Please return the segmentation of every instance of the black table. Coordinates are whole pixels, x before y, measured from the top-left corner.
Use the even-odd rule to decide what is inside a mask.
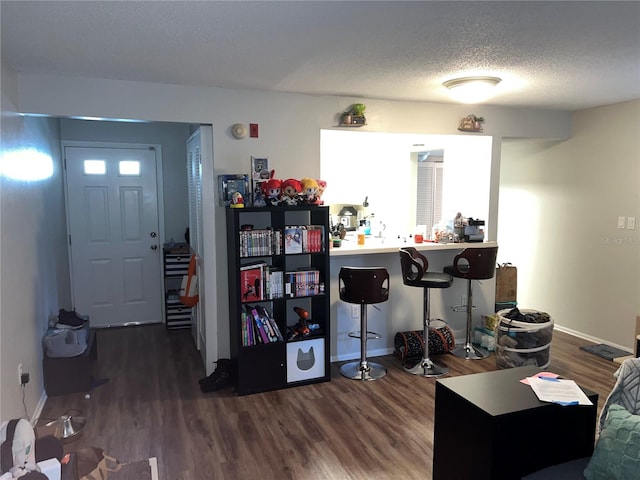
[[[563,406],[539,401],[530,386],[518,382],[523,378],[535,375],[541,370],[534,366],[523,367],[442,379],[436,381],[433,471],[433,480],[490,480],[517,479],[548,466],[591,455],[594,446],[598,394],[586,389],[582,389],[594,405],[590,406]]]

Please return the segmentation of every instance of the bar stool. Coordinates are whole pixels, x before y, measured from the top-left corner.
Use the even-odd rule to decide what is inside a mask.
[[[415,375],[421,375],[425,377],[438,377],[448,373],[448,368],[438,365],[431,360],[429,356],[430,297],[430,288],[449,288],[453,282],[453,278],[450,274],[437,272],[428,272],[428,261],[426,257],[420,253],[413,247],[406,247],[399,250],[404,285],[423,288],[423,357],[421,361],[411,368],[405,367],[405,371]]]
[[[456,356],[467,359],[481,359],[489,356],[489,352],[481,348],[473,346],[471,340],[472,314],[473,307],[472,288],[472,280],[480,280],[493,278],[495,274],[497,253],[498,247],[479,247],[477,248],[467,248],[454,257],[453,265],[448,266],[444,268],[444,272],[450,274],[454,277],[459,278],[463,278],[468,280],[467,291],[467,302],[466,309],[467,315],[465,344],[457,347],[451,352]]]
[[[380,379],[386,375],[386,370],[382,365],[372,362],[368,362],[366,356],[366,345],[368,339],[380,339],[381,335],[367,331],[367,305],[381,303],[388,300],[389,290],[389,275],[387,269],[380,267],[342,267],[339,273],[339,295],[341,300],[351,304],[360,304],[360,330],[349,333],[351,338],[360,338],[361,357],[359,362],[350,362],[340,366],[340,373],[344,376],[351,379],[367,381]]]

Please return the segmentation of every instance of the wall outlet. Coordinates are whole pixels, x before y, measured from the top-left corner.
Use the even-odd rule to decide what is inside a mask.
[[[24,364],[20,363],[18,365],[18,377],[19,385],[22,386],[22,379],[23,369],[23,365]]]
[[[355,319],[355,318],[359,318],[360,311],[360,307],[357,305],[352,305],[351,308],[351,317]]]

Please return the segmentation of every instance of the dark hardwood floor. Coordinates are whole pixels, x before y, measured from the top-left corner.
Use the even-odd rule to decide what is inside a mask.
[[[89,400],[84,393],[48,398],[39,422],[58,417],[71,409],[79,409],[88,421],[81,438],[66,445],[68,451],[84,446],[98,446],[125,463],[157,456],[160,480],[256,479],[431,479],[432,465],[435,380],[409,375],[402,370],[398,358],[387,356],[375,359],[388,367],[388,375],[379,381],[364,383],[343,378],[338,371],[339,364],[332,364],[332,382],[240,397],[228,389],[216,393],[202,394],[197,381],[204,376],[204,369],[188,331],[166,331],[162,325],[102,330],[98,331],[98,360],[95,366],[96,378],[109,378],[108,382],[93,389]],[[599,394],[599,411],[614,382],[613,374],[619,365],[583,351],[578,347],[590,343],[555,330],[551,352],[552,362],[548,369],[577,382]],[[465,361],[449,354],[436,358],[448,366],[453,376],[496,370],[495,356],[479,361]]]

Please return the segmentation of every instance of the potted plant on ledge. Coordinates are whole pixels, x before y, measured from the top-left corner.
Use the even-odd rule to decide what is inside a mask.
[[[482,132],[483,130],[482,125],[485,121],[484,117],[480,117],[473,114],[471,114],[463,118],[459,126],[458,125],[458,130],[462,131],[473,132]]]

